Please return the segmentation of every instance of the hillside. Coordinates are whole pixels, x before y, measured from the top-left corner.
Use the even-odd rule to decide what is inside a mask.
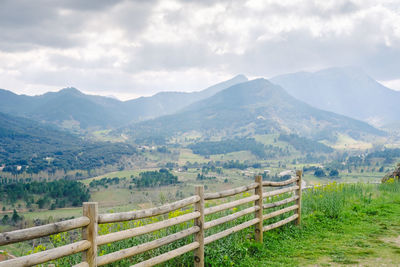
[[[389,89],[376,81],[361,70],[356,68],[331,68],[312,73],[306,72],[301,72],[283,75],[272,78],[271,82],[281,85],[291,95],[315,107],[333,112],[368,122],[375,125],[379,126],[400,121],[400,92]]]
[[[384,135],[382,132],[363,122],[330,112],[317,109],[292,97],[280,87],[264,79],[257,79],[230,87],[204,100],[197,102],[175,114],[161,117],[156,119],[134,124],[127,128],[120,129],[114,133],[119,134],[123,133],[134,138],[151,138],[168,137],[193,131],[201,132],[205,136],[229,136],[274,133],[294,133],[316,139],[325,139],[334,138],[335,133],[339,132],[347,134],[357,139],[367,135]]]
[[[49,122],[61,125],[68,123],[79,126],[79,128],[98,127],[104,128],[117,126],[123,123],[122,115],[123,111],[120,107],[120,101],[110,98],[98,96],[85,95],[75,88],[66,88],[56,92],[50,92],[42,95],[36,96],[17,95],[9,91],[3,90],[0,91],[0,112],[27,117],[35,120]]]
[[[88,170],[107,165],[117,164],[122,157],[136,154],[136,149],[128,144],[97,142],[89,142],[73,135],[59,130],[54,127],[23,118],[7,115],[0,112],[0,166],[4,167],[3,171],[15,173],[26,171],[33,173],[37,173],[43,170],[53,170],[61,169],[65,170],[82,169]]]
[[[130,114],[135,114],[133,121],[138,121],[155,118],[160,116],[172,114],[189,105],[195,102],[209,97],[224,89],[236,84],[248,81],[248,79],[243,75],[237,75],[231,79],[217,84],[198,92],[184,93],[186,92],[161,92],[149,97],[142,97],[124,102],[123,105],[124,109]]]
[[[78,129],[98,128],[102,129],[119,127],[129,123],[157,117],[164,115],[171,114],[192,103],[210,96],[232,85],[248,80],[244,75],[239,75],[229,80],[210,87],[202,91],[189,93],[177,92],[162,92],[150,97],[142,97],[137,99],[126,101],[121,101],[112,98],[92,95],[87,95],[74,88],[66,88],[56,92],[51,92],[37,96],[18,95],[6,90],[0,89],[0,112],[30,118],[35,120],[54,123],[65,128],[74,129]]]

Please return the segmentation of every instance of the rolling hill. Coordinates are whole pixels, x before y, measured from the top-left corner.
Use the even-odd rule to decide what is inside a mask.
[[[66,128],[75,128],[79,129],[98,128],[102,129],[119,127],[129,123],[171,114],[192,103],[210,96],[232,85],[248,80],[244,75],[239,75],[229,80],[210,87],[202,91],[189,93],[177,92],[162,92],[150,97],[143,97],[127,101],[121,101],[112,98],[92,95],[87,95],[74,88],[66,88],[56,92],[50,92],[42,95],[36,96],[17,95],[9,91],[0,89],[0,112],[17,115],[44,122],[50,122]]]
[[[53,126],[44,124],[31,120],[0,113],[0,167],[3,166],[5,171],[16,173],[24,171],[33,173],[37,173],[44,170],[51,171],[62,169],[66,171],[76,169],[83,169],[88,170],[107,165],[117,164],[122,157],[136,154],[136,149],[129,144],[101,142],[89,142],[69,133],[57,129]]]
[[[348,68],[331,68],[312,73],[306,72],[301,72],[283,75],[272,78],[271,82],[281,85],[290,94],[296,98],[305,102],[315,107],[365,121],[374,125],[379,126],[400,122],[400,92],[395,91],[384,86],[373,79],[361,70],[356,68],[346,67]]]
[[[293,133],[318,140],[335,138],[335,133],[345,133],[357,139],[373,135],[384,135],[384,133],[363,122],[330,112],[317,109],[289,95],[284,89],[264,79],[257,79],[232,86],[208,98],[195,103],[174,114],[134,124],[126,128],[120,129],[113,134],[123,134],[137,140],[149,139],[158,140],[163,138],[194,131],[202,133],[204,137],[217,136],[228,137],[272,133]]]

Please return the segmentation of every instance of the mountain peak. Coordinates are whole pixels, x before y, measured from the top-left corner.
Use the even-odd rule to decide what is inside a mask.
[[[390,123],[399,121],[400,108],[398,104],[400,97],[400,93],[389,89],[373,79],[360,67],[349,66],[351,67],[335,67],[322,70],[312,73],[298,73],[282,75],[272,78],[272,82],[280,85],[291,95],[315,107],[330,111],[358,119],[373,123],[378,126],[386,123]]]
[[[60,93],[76,94],[82,95],[83,93],[77,89],[73,87],[66,87],[68,88],[64,88],[57,92]]]

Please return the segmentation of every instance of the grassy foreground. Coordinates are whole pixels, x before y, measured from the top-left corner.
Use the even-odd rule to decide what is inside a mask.
[[[264,233],[264,244],[258,244],[248,241],[238,244],[225,252],[225,259],[230,259],[230,264],[238,266],[339,266],[347,265],[368,266],[400,266],[400,182],[375,186],[358,184],[354,185],[340,185],[332,184],[327,187],[307,192],[303,196],[303,218],[301,227],[296,227],[292,225]],[[220,265],[229,265],[227,261]]]
[[[398,266],[400,262],[400,183],[393,182],[379,185],[357,184],[340,184],[332,183],[326,186],[303,192],[302,211],[302,223],[300,227],[290,224],[281,228],[264,233],[264,243],[260,244],[254,242],[254,229],[251,227],[210,244],[205,247],[206,266],[340,266],[344,265],[371,266]],[[98,251],[100,256],[142,243],[147,242],[192,226],[192,223],[185,223],[146,235],[100,246]],[[129,259],[125,259],[107,266],[128,266],[192,242],[192,236],[184,239]],[[50,238],[30,247],[34,247],[29,253],[36,252],[53,247],[57,247],[80,239],[79,231],[55,235]],[[154,217],[147,220],[102,225],[98,228],[101,235],[159,221],[161,218]],[[163,264],[167,266],[188,266],[193,265],[193,253],[188,253]],[[206,231],[206,236],[233,226],[253,218],[252,214]],[[80,255],[75,255],[54,261],[57,266],[70,266],[80,261]],[[221,214],[210,215],[206,217],[207,221],[229,214],[248,207],[244,205],[238,209],[234,208]],[[167,217],[172,218],[194,210],[193,209],[171,212]],[[264,222],[269,224],[288,216],[289,214]],[[246,193],[239,197],[245,197],[250,194]],[[208,203],[214,205],[219,203]],[[279,196],[283,198],[288,196]]]

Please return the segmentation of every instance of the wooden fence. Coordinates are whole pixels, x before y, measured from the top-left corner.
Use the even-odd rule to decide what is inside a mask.
[[[100,266],[118,261],[160,247],[194,234],[194,242],[141,262],[133,266],[153,266],[194,250],[194,266],[204,266],[204,246],[229,235],[255,225],[255,240],[263,243],[263,232],[279,227],[293,221],[300,225],[301,215],[301,187],[302,171],[297,171],[295,177],[282,182],[263,181],[261,176],[255,176],[255,182],[248,185],[215,193],[204,193],[204,186],[196,186],[195,195],[176,202],[158,207],[142,210],[118,213],[98,214],[98,204],[94,202],[83,203],[83,216],[78,218],[40,226],[0,234],[0,246],[47,236],[75,229],[82,228],[82,240],[63,246],[1,262],[0,267],[30,266],[40,264],[73,254],[82,253],[82,262],[74,266]],[[98,246],[146,234],[192,220],[194,222],[192,227],[152,241],[100,256],[98,256],[97,250]],[[138,227],[98,236],[98,225],[101,224],[135,220],[161,215],[189,206],[194,204],[194,211],[177,217]],[[254,218],[225,230],[205,237],[205,230],[239,218],[248,214],[254,214]],[[205,208],[205,201],[219,199],[237,195],[247,191],[254,191],[252,195],[211,207]],[[250,207],[211,221],[205,221],[205,216],[237,207],[244,204],[252,205]],[[264,221],[280,215],[294,210],[294,214],[280,221],[264,226]],[[270,203],[264,203],[264,199],[280,195],[286,193],[290,193],[288,198]],[[282,206],[294,201],[294,205],[264,214],[263,210]],[[263,187],[282,187],[276,190],[264,192]]]

